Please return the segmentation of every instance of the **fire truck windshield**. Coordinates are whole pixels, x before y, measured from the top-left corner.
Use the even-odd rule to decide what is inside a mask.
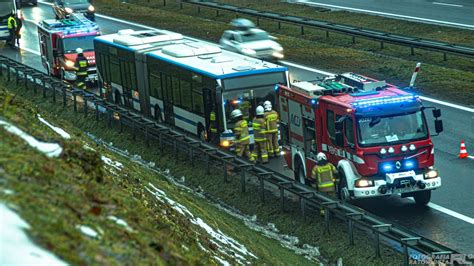
[[[391,116],[386,116],[382,117],[378,116],[364,117],[357,117],[357,131],[359,146],[363,147],[370,146],[404,143],[411,141],[428,138],[428,131],[424,115],[422,111],[418,111],[413,113]]]
[[[73,37],[69,38],[64,38],[63,41],[63,46],[64,52],[65,54],[70,53],[75,53],[75,52],[77,48],[82,48],[84,52],[85,51],[93,51],[94,49],[93,40],[96,36],[94,35],[90,35],[92,36]]]

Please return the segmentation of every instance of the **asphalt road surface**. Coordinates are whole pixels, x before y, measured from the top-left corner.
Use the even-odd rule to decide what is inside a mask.
[[[355,202],[359,207],[384,218],[390,222],[398,224],[436,241],[443,243],[461,252],[474,254],[474,192],[472,188],[474,184],[474,156],[467,159],[458,159],[460,141],[465,139],[468,151],[474,154],[474,109],[466,108],[455,105],[451,106],[425,101],[425,106],[435,106],[441,109],[445,130],[441,135],[433,138],[436,149],[436,165],[443,179],[443,186],[432,193],[432,203],[426,207],[417,207],[410,198],[393,197]],[[39,46],[36,31],[36,23],[45,18],[54,18],[51,7],[41,3],[36,7],[26,7],[22,9],[25,19],[21,42],[22,49],[18,52],[0,45],[0,53],[44,71],[39,56]],[[291,75],[291,80],[313,80],[328,75],[312,68],[296,65],[285,61],[281,62],[289,67]],[[113,33],[121,29],[141,29],[138,25],[97,17],[97,22],[103,34]],[[274,169],[292,177],[292,172],[284,166],[285,162],[281,158],[272,160],[270,166]],[[428,118],[431,127],[433,121]]]
[[[437,0],[433,1],[421,0],[399,0],[395,1],[391,0],[297,0],[287,2],[297,2],[335,9],[342,9],[350,11],[393,17],[410,20],[419,20],[431,23],[448,25],[474,29],[474,1],[470,0]]]

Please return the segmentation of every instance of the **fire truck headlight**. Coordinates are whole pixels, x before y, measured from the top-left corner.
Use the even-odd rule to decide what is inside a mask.
[[[73,68],[75,64],[74,62],[70,60],[66,60],[65,63],[65,65],[69,68]]]
[[[438,177],[438,173],[437,170],[433,169],[430,169],[429,171],[424,174],[424,179],[430,179]]]
[[[70,14],[73,13],[73,9],[72,9],[68,7],[65,8],[66,13]]]
[[[369,187],[370,187],[374,186],[374,182],[372,180],[364,179],[359,179],[355,182],[355,186],[360,188]]]
[[[95,7],[92,5],[91,4],[88,8],[89,13],[90,12],[94,12],[95,11]]]
[[[231,144],[229,140],[222,140],[221,142],[221,146],[226,148],[230,146],[230,144]]]

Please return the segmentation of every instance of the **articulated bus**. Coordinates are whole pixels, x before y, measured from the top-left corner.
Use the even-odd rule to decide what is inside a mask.
[[[16,5],[15,0],[0,0],[0,40],[9,40],[10,37],[9,32],[7,26],[8,16],[9,18],[10,13],[17,13],[17,9]]]
[[[228,139],[232,137],[228,118],[232,110],[239,108],[249,120],[254,116],[256,106],[268,100],[275,104],[275,84],[287,84],[288,76],[288,69],[278,65],[220,49],[218,45],[186,37],[180,34],[164,30],[148,30],[142,31],[122,30],[115,34],[105,35],[95,38],[94,43],[99,80],[102,95],[108,100],[135,110],[155,119],[172,125],[197,135],[204,140],[208,140],[211,112],[215,113],[219,135],[212,142],[226,147],[229,143]]]

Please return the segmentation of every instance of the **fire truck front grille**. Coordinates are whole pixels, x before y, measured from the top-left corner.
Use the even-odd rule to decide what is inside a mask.
[[[87,73],[90,74],[96,74],[97,72],[97,71],[96,67],[92,67],[94,68],[88,68]]]

